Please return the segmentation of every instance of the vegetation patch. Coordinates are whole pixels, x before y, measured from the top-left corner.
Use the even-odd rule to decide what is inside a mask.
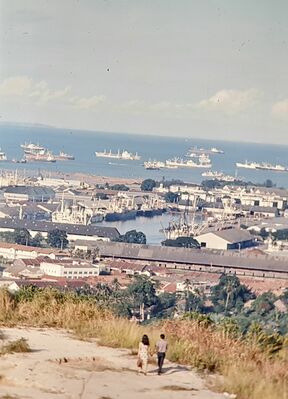
[[[185,387],[181,386],[173,385],[166,385],[168,386],[164,386],[160,389],[162,390],[169,391],[198,391],[198,389]]]
[[[20,291],[14,296],[5,291],[0,291],[0,322],[4,325],[17,325],[64,328],[74,331],[76,335],[86,338],[96,338],[99,343],[106,346],[126,348],[135,351],[143,334],[148,334],[152,350],[161,332],[165,333],[169,340],[169,348],[167,358],[178,363],[191,366],[200,370],[207,370],[221,375],[216,384],[218,389],[236,394],[238,399],[276,399],[283,398],[288,388],[288,337],[279,335],[275,332],[266,332],[259,323],[252,324],[244,335],[233,317],[224,317],[216,319],[211,315],[200,314],[195,312],[188,312],[180,319],[168,319],[148,324],[139,324],[131,322],[127,319],[115,316],[102,297],[98,300],[90,295],[78,295],[68,292],[63,292],[53,289],[35,289]],[[235,296],[235,289],[241,291],[241,297],[249,296],[249,292],[244,291],[229,280],[225,286],[228,294],[223,296],[216,293],[219,299],[214,303],[228,313],[233,300],[240,306],[239,298]],[[145,280],[140,291],[137,284],[130,288],[129,294],[137,306],[144,301],[153,305],[154,301],[153,291]],[[257,307],[263,308],[262,304],[258,302]]]
[[[2,346],[0,353],[3,355],[5,354],[18,353],[24,353],[31,352],[31,348],[30,348],[28,343],[26,339],[22,338],[19,339],[14,341],[12,341]]]

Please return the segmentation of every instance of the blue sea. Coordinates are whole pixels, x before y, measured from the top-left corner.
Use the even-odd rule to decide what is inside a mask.
[[[158,171],[144,170],[143,162],[150,159],[165,160],[174,157],[184,157],[192,146],[208,148],[215,147],[222,149],[225,154],[214,154],[210,156],[212,161],[214,171],[221,171],[235,176],[236,170],[235,162],[249,160],[247,161],[268,162],[274,164],[281,164],[288,167],[288,146],[278,145],[234,142],[211,140],[206,140],[199,138],[168,137],[158,136],[146,136],[135,134],[112,133],[84,131],[36,126],[15,126],[1,124],[0,129],[0,147],[6,154],[9,159],[22,159],[23,153],[20,144],[27,142],[39,143],[56,154],[62,150],[75,156],[75,161],[58,161],[54,164],[50,163],[41,163],[17,164],[6,162],[0,162],[0,169],[5,169],[48,170],[60,172],[82,172],[97,175],[136,178],[173,179],[180,179],[192,183],[199,183],[204,179],[201,175],[204,169],[165,169]],[[250,181],[263,183],[266,179],[270,179],[279,187],[288,187],[288,172],[280,172],[241,169],[237,171],[238,176]],[[95,157],[95,151],[101,151],[105,149],[115,152],[119,149],[125,149],[133,153],[137,152],[141,157],[141,161],[126,161]]]

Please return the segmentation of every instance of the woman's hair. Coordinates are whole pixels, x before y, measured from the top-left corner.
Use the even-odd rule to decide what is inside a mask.
[[[145,333],[142,338],[142,343],[147,346],[149,346],[149,339],[147,335]]]

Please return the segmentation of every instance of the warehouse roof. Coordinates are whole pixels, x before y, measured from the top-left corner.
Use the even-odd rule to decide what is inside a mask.
[[[10,186],[5,189],[5,193],[11,194],[24,195],[28,195],[32,197],[35,196],[35,197],[48,196],[54,197],[55,193],[53,189],[48,187],[44,187],[24,186]]]
[[[218,267],[234,268],[276,272],[283,272],[288,273],[288,264],[287,260],[282,260],[266,255],[249,256],[246,252],[244,255],[236,253],[228,253],[225,251],[216,251],[184,248],[164,247],[148,245],[131,244],[112,242],[105,242],[101,241],[94,243],[87,241],[78,240],[74,245],[87,245],[88,247],[95,246],[99,248],[101,256],[112,257],[126,259],[132,259],[172,263],[209,266]]]
[[[196,237],[197,241],[199,237],[201,240],[210,235],[214,235],[225,240],[230,243],[236,243],[253,240],[254,238],[248,231],[244,230],[229,228],[230,229],[225,229],[217,231],[211,231],[211,232],[200,235]]]
[[[90,225],[67,224],[63,223],[54,223],[46,221],[40,221],[13,219],[4,218],[0,220],[0,228],[12,229],[21,228],[33,231],[42,232],[48,232],[55,229],[65,230],[67,234],[73,235],[94,236],[112,239],[118,238],[120,234],[116,228],[112,227],[106,227]]]

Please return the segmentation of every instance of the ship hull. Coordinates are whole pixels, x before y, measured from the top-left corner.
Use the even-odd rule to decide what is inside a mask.
[[[123,221],[128,220],[135,219],[137,215],[137,211],[135,210],[129,210],[131,211],[123,212],[114,212],[106,214],[105,219],[105,221],[111,222],[114,221]]]

